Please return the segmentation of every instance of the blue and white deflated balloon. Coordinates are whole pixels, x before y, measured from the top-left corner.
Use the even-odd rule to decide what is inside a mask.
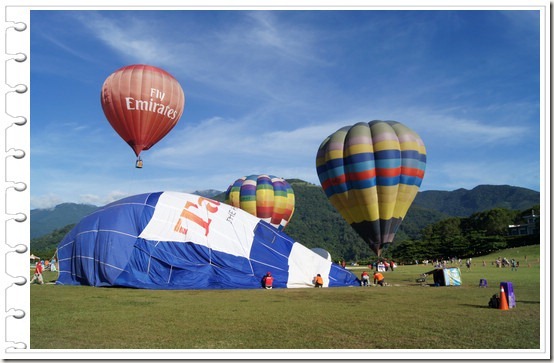
[[[273,288],[289,288],[312,287],[314,275],[321,274],[324,279],[324,286],[332,287],[349,286],[359,286],[359,281],[354,274],[317,254],[265,222],[237,208],[193,194],[170,192],[158,192],[133,196],[110,204],[82,219],[64,238],[58,246],[58,253],[60,272],[57,284],[103,286],[118,286],[151,289],[210,289],[259,288],[262,277],[269,271],[274,277]]]

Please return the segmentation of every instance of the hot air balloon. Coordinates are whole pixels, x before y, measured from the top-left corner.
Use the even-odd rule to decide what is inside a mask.
[[[368,123],[363,122],[341,128],[326,138],[319,147],[316,159],[317,173],[323,189],[332,204],[379,257],[383,248],[393,242],[394,237],[417,193],[424,175],[426,164],[426,151],[423,141],[415,132],[399,122],[374,120]]]
[[[122,139],[128,143],[135,153],[137,158],[136,168],[142,167],[141,152],[149,149],[166,135],[178,122],[183,112],[185,101],[184,93],[179,83],[171,74],[159,68],[148,65],[137,64],[126,66],[117,70],[106,79],[101,89],[101,105],[107,119]]]
[[[292,188],[288,182],[282,178],[263,174],[265,175],[253,175],[241,177],[228,187],[225,197],[225,203],[241,209],[253,215],[266,221],[279,230],[283,230],[290,220],[294,212],[295,202],[295,196]]]
[[[312,278],[319,273],[324,277],[325,287],[360,286],[359,281],[355,275],[317,254],[267,223],[240,209],[197,195],[167,191],[134,195],[109,204],[85,217],[62,239],[57,250],[60,271],[56,284],[65,285],[115,286],[146,289],[258,289],[263,275],[270,271],[274,279],[273,288],[302,288],[313,287]]]

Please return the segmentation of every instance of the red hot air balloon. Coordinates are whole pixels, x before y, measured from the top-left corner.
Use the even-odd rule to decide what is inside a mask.
[[[139,64],[126,66],[117,70],[106,79],[101,89],[101,105],[106,117],[116,132],[131,146],[137,157],[137,167],[142,167],[141,152],[149,149],[166,135],[177,123],[182,115],[185,103],[185,96],[182,88],[179,83],[171,74],[157,67]]]

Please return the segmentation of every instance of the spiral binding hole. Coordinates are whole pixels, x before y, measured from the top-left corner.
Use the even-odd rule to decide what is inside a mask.
[[[18,119],[18,121],[15,121],[14,124],[18,126],[22,126],[26,124],[27,123],[27,119],[23,116],[22,116],[15,117]]]
[[[9,151],[8,149],[8,154],[16,159],[21,159],[25,157],[25,151],[20,149],[10,149]]]
[[[27,55],[23,53],[18,53],[14,59],[17,62],[21,62],[19,63],[26,61],[27,59]]]
[[[28,88],[26,85],[22,84],[19,84],[14,87],[16,92],[20,94],[27,92]]]
[[[13,187],[16,191],[21,192],[26,190],[27,189],[27,185],[26,184],[22,182],[17,182],[19,183],[15,183]]]
[[[12,344],[13,345],[9,347],[5,350],[8,352],[9,351],[21,349],[27,349],[27,344],[23,342],[15,342],[11,341],[13,342],[8,342]]]
[[[27,29],[27,25],[25,23],[19,22],[20,23],[16,23],[14,27],[15,30],[20,32],[25,30]]]
[[[14,281],[14,284],[18,286],[22,286],[26,284],[28,279],[23,276],[18,276],[16,281]]]
[[[26,221],[27,219],[27,215],[23,213],[19,213],[15,215],[18,216],[14,218],[15,221],[21,223]]]
[[[17,309],[11,309],[6,313],[12,314],[11,316],[17,319],[21,319],[25,317],[26,314],[25,311]]]
[[[26,253],[28,251],[28,247],[27,246],[23,244],[20,244],[16,246],[15,249],[16,252],[21,254],[22,253]]]

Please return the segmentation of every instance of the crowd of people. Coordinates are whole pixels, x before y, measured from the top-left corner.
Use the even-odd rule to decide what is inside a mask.
[[[452,257],[454,258],[442,259],[427,259],[420,261],[415,259],[414,261],[416,265],[420,263],[426,265],[430,264],[437,268],[445,268],[449,265],[453,265],[460,266],[464,263],[461,258]],[[499,256],[496,260],[491,262],[491,265],[499,268],[503,268],[510,267],[514,272],[518,268],[520,263],[513,258],[509,260],[505,257],[501,257]],[[465,262],[465,266],[470,270],[472,266],[472,258],[470,257],[465,260]],[[486,267],[487,263],[484,259],[481,266]],[[524,258],[527,260],[527,257]]]
[[[267,289],[272,289],[274,280],[274,278],[271,273],[272,272],[267,272],[262,278],[261,283],[261,287]],[[376,270],[373,274],[373,285],[385,286],[385,280],[384,275],[380,272]],[[370,277],[369,273],[367,271],[363,271],[360,278],[361,286],[371,286]],[[324,286],[324,282],[323,278],[320,273],[314,277],[312,282],[315,288],[321,288]]]
[[[421,261],[417,260],[414,261],[417,266],[420,263],[427,266],[427,265],[431,265],[436,268],[443,268],[447,267],[448,264],[452,265],[456,265],[458,266],[462,265],[463,261],[461,258],[453,257],[445,259],[446,258],[426,259],[425,259]],[[467,266],[468,261],[469,260],[470,265],[471,263],[471,258],[465,261]]]
[[[493,263],[492,261],[492,265],[497,267],[498,268],[502,268],[511,267],[512,272],[513,271],[517,271],[519,267],[520,263],[514,259],[509,260],[505,257],[501,258],[500,255]],[[484,260],[484,265],[482,266],[485,266],[485,262]]]

